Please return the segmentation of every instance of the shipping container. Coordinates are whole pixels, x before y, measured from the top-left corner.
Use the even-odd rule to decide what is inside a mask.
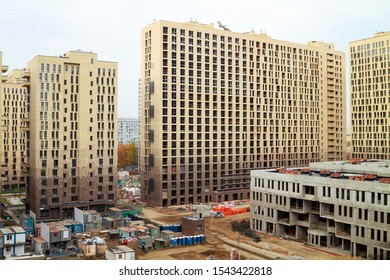
[[[137,244],[138,248],[142,248],[144,243],[145,243],[145,247],[148,248],[152,248],[153,244],[152,237],[150,236],[141,236],[137,238]]]

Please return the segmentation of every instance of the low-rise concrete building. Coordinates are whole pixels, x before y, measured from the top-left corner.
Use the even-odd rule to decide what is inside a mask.
[[[358,256],[370,259],[390,259],[390,161],[363,161],[355,159],[345,162],[311,163],[308,168],[257,170],[251,172],[251,228],[256,231],[263,232],[292,239],[305,241],[314,246],[338,247],[354,256]]]

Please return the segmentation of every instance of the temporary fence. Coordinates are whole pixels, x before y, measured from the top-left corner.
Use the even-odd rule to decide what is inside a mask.
[[[233,215],[246,213],[248,212],[248,208],[232,208],[224,206],[220,206],[218,207],[214,207],[213,206],[212,211],[216,212],[220,212],[223,213],[224,216],[231,216]]]

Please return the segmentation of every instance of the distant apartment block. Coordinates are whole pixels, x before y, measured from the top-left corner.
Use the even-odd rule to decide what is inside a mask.
[[[2,171],[2,189],[7,190],[27,190],[26,207],[36,213],[38,219],[58,219],[73,217],[74,206],[103,212],[115,204],[117,175],[117,62],[98,61],[96,52],[71,51],[61,56],[37,56],[27,63],[26,69],[12,71],[6,78],[2,76],[1,95],[1,134],[0,156]],[[2,71],[6,72],[7,68],[2,66]]]
[[[127,144],[134,142],[139,148],[140,136],[140,122],[138,119],[124,118],[118,118],[118,143]]]
[[[305,45],[273,39],[267,35],[252,32],[240,33],[214,28],[213,24],[207,25],[196,22],[178,23],[166,21],[158,21],[142,29],[141,77],[140,81],[141,117],[141,143],[140,154],[142,186],[141,200],[160,206],[167,206],[176,204],[245,199],[249,198],[250,170],[282,166],[301,166],[317,161],[341,160],[345,159],[346,119],[345,54],[334,49],[332,44],[314,41]]]
[[[390,110],[389,106],[390,102],[390,84],[389,80],[390,72],[390,32],[377,32],[373,37],[354,41],[349,44],[350,52],[350,77],[351,83],[350,87],[351,97],[352,149],[352,157],[358,158],[377,159],[390,159]]]
[[[310,163],[309,168],[304,168],[257,170],[251,171],[251,228],[256,231],[262,232],[295,240],[300,240],[313,246],[336,247],[348,252],[353,256],[357,256],[369,259],[390,259],[390,184],[390,161],[379,161],[365,162],[358,160],[351,160],[347,162]]]

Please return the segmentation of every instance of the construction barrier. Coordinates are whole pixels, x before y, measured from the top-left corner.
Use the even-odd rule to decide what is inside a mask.
[[[221,207],[214,207],[213,206],[212,211],[216,212],[220,212],[224,214],[224,216],[231,216],[233,215],[247,213],[248,211],[248,209],[246,208],[236,208],[234,209],[229,207],[223,206],[219,206]]]

